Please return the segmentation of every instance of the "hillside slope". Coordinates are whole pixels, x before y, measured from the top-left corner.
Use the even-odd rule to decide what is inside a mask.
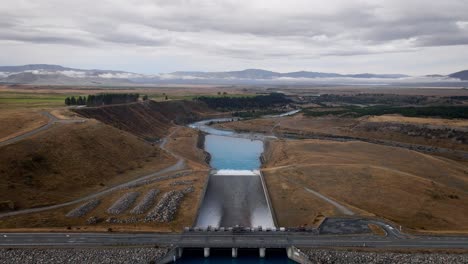
[[[89,108],[81,108],[73,110],[83,116],[89,118],[93,118],[115,127],[132,133],[146,139],[151,140],[159,139],[167,134],[169,128],[176,124],[184,124],[198,120],[203,118],[207,118],[211,115],[216,115],[216,112],[210,109],[203,103],[190,101],[175,101],[159,102],[150,101],[143,103],[137,103],[122,105],[117,105]]]
[[[302,190],[306,188],[316,191],[350,208],[357,213],[371,214],[391,220],[406,227],[418,230],[461,231],[468,231],[468,206],[466,202],[468,185],[468,168],[465,164],[408,150],[360,142],[338,142],[322,140],[289,140],[269,142],[266,153],[265,177],[275,210],[281,225],[301,225],[319,215],[342,215],[337,210],[330,210],[330,205],[324,206],[322,201],[314,201],[315,196]],[[307,217],[298,219],[295,214],[303,216],[307,212]]]
[[[175,163],[175,158],[155,146],[153,146],[131,134],[89,119],[86,123],[55,125],[51,128],[35,136],[10,145],[0,147],[0,198],[0,202],[12,201],[17,209],[36,207],[63,202],[118,184],[161,169]]]

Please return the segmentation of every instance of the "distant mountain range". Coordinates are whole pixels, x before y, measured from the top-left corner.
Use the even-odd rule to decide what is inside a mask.
[[[248,69],[240,71],[212,72],[186,71],[149,75],[120,71],[92,69],[88,70],[64,67],[59,65],[37,64],[18,66],[0,66],[0,83],[19,84],[50,85],[131,85],[140,84],[144,85],[169,83],[192,84],[307,84],[311,83],[322,84],[383,84],[400,83],[453,82],[464,80],[468,80],[468,71],[463,71],[447,75],[429,75],[416,77],[403,74],[374,74],[370,73],[354,74],[347,74],[301,71],[282,73],[258,69]]]
[[[456,78],[462,80],[468,80],[468,70],[464,70],[464,71],[457,72],[449,75],[448,76],[452,78]]]
[[[215,78],[222,79],[227,78],[250,79],[263,79],[286,78],[335,78],[339,77],[360,78],[400,78],[409,77],[408,75],[400,74],[371,74],[367,73],[361,74],[346,74],[330,73],[316,72],[300,71],[296,72],[282,73],[258,69],[247,69],[240,71],[216,72],[177,72],[171,73],[171,75],[178,76],[193,76],[199,78]]]

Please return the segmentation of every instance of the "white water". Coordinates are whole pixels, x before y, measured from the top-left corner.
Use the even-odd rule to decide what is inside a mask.
[[[230,227],[235,225],[250,227],[274,227],[274,222],[267,199],[260,172],[260,156],[263,151],[263,135],[257,135],[241,134],[230,131],[216,129],[207,125],[212,122],[222,122],[231,121],[231,117],[223,119],[207,120],[192,124],[190,127],[199,129],[209,134],[205,138],[205,150],[209,152],[212,158],[210,165],[217,170],[210,176],[204,199],[197,220],[196,226],[201,227]]]

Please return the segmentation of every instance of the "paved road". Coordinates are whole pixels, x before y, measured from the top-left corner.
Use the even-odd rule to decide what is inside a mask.
[[[449,249],[461,248],[468,249],[468,237],[440,236],[424,236],[407,239],[369,235],[340,236],[320,235],[314,235],[296,232],[252,232],[240,234],[234,234],[230,232],[194,232],[181,234],[139,233],[134,234],[116,233],[6,233],[0,234],[0,247],[18,247],[22,246],[29,247],[51,246],[56,247],[84,247],[107,246],[125,246],[148,245],[191,247],[201,248],[205,247],[228,248],[256,248],[260,247],[273,248],[284,248],[289,246],[312,247],[365,247],[388,248],[440,248]]]
[[[25,133],[9,139],[4,141],[0,142],[0,147],[3,146],[17,142],[30,137],[38,133],[48,129],[54,124],[57,123],[63,123],[67,124],[72,123],[81,123],[87,121],[84,119],[59,119],[54,116],[48,112],[41,112],[41,114],[45,116],[49,119],[47,124],[44,125]]]

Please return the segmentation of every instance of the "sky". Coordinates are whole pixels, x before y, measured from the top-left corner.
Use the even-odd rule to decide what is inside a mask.
[[[435,74],[446,74],[468,69],[468,2],[464,0],[307,0],[212,0],[76,0],[72,1],[54,0],[0,0],[0,65],[18,65],[42,63],[89,69],[123,70],[140,73],[161,73],[177,71],[220,71],[256,68],[284,72],[300,70],[345,73],[401,73],[414,75]]]

